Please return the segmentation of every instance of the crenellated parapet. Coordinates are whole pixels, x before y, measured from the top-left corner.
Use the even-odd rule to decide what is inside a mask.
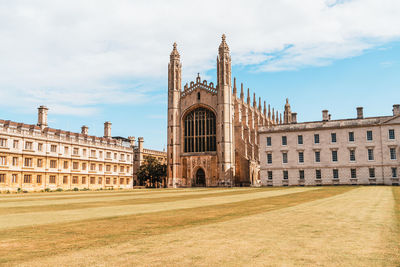
[[[196,82],[191,81],[189,86],[188,83],[185,84],[184,89],[181,93],[181,97],[183,97],[189,94],[197,89],[200,89],[205,90],[211,93],[216,95],[217,94],[217,90],[215,87],[213,82],[208,83],[207,80],[205,80],[201,81],[201,80],[199,73],[196,79]]]

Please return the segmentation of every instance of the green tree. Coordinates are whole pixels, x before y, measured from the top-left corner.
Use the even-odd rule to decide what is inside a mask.
[[[148,187],[157,187],[163,183],[164,180],[164,184],[165,186],[166,171],[166,165],[164,164],[160,164],[160,162],[156,159],[152,157],[145,157],[145,158],[137,173],[137,175],[140,185],[144,185]]]

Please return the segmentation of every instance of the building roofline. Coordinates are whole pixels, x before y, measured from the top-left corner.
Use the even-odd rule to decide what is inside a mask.
[[[40,127],[34,124],[27,124],[13,121],[9,120],[4,120],[0,119],[0,125],[4,127],[6,127],[13,126],[17,128],[25,128],[28,130],[37,130],[43,133],[50,133],[48,132],[58,135],[63,135],[79,137],[100,141],[106,141],[112,143],[117,143],[117,139],[100,137],[92,135],[85,135],[81,133],[68,131],[63,130],[54,128],[47,127],[42,130]]]
[[[258,132],[263,133],[299,131],[323,130],[327,129],[336,128],[350,128],[363,127],[373,125],[379,125],[392,118],[395,116],[377,116],[375,117],[357,118],[343,119],[324,121],[313,121],[297,123],[278,125],[267,128],[268,127],[261,127]]]

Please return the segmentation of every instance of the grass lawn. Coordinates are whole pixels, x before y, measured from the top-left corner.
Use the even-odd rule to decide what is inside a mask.
[[[81,192],[67,192],[15,195],[0,195],[0,265],[37,266],[171,266],[379,266],[400,266],[400,187],[349,187],[326,187],[199,189],[183,189]]]

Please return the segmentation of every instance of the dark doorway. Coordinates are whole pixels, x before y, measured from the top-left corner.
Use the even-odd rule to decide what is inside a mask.
[[[195,180],[195,182],[193,186],[198,187],[205,187],[206,185],[205,177],[205,173],[203,169],[201,168],[199,168],[196,173]]]

